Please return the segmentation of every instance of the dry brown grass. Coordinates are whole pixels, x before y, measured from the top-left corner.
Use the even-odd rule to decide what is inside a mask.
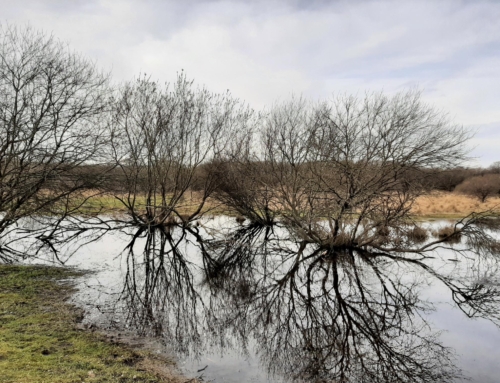
[[[416,201],[411,211],[412,214],[422,216],[457,216],[461,215],[463,216],[474,212],[478,212],[488,210],[495,210],[500,212],[500,197],[491,197],[482,203],[476,198],[461,194],[442,192],[432,192],[431,194],[419,197]]]
[[[434,192],[418,198],[412,208],[411,214],[418,216],[429,217],[447,217],[454,218],[467,215],[473,212],[478,212],[488,210],[497,210],[500,214],[500,197],[490,197],[483,204],[476,198],[462,194],[447,192]],[[101,194],[89,199],[80,210],[112,212],[125,211],[124,207],[113,195],[105,194]],[[180,214],[184,215],[188,215],[195,211],[201,201],[202,197],[201,193],[193,191],[188,191],[184,196],[177,207]],[[202,212],[212,214],[224,214],[235,215],[230,209],[214,199],[210,197],[206,202]],[[136,202],[136,209],[145,206],[144,196],[139,196]],[[279,210],[287,210],[282,206],[273,206]]]
[[[407,233],[408,238],[413,241],[418,243],[426,241],[429,235],[428,231],[423,228],[417,226],[415,227],[414,227],[410,230]]]
[[[92,190],[83,192],[80,196],[81,198],[75,202],[79,207],[79,212],[90,214],[97,212],[101,213],[112,214],[124,213],[128,210],[119,199],[129,202],[126,194],[101,193]],[[197,210],[202,200],[202,193],[195,191],[187,191],[176,206],[178,212],[183,220]],[[224,214],[227,208],[223,206],[213,198],[209,198],[205,203],[201,213]],[[146,196],[139,194],[135,199],[135,204],[134,209],[138,212],[146,209]]]
[[[457,243],[460,242],[461,237],[460,233],[455,231],[455,227],[453,225],[449,225],[439,229],[435,232],[433,234],[438,238],[442,240],[444,239],[449,242],[453,243]]]

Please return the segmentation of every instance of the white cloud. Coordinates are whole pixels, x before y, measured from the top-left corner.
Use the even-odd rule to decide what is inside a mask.
[[[77,50],[97,60],[104,67],[113,70],[114,77],[120,81],[133,78],[143,71],[160,80],[171,80],[179,70],[183,69],[198,82],[216,91],[231,90],[234,95],[247,100],[257,108],[279,99],[287,98],[291,92],[302,93],[313,98],[326,97],[335,92],[362,92],[366,89],[392,92],[415,84],[425,89],[424,96],[428,101],[449,112],[457,122],[472,126],[489,126],[475,142],[482,148],[481,163],[486,164],[500,157],[495,151],[500,145],[500,135],[491,126],[500,127],[500,27],[500,3],[491,1],[318,1],[314,2],[286,1],[161,1],[117,0],[72,1],[54,0],[13,2],[5,0],[0,2],[5,20],[16,23],[30,22],[35,27],[50,31],[68,42]]]

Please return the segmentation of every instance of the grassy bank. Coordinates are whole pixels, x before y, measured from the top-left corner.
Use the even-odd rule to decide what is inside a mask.
[[[435,191],[417,198],[411,210],[411,215],[418,219],[438,219],[442,218],[454,219],[463,217],[473,212],[479,212],[488,210],[492,210],[500,212],[500,197],[490,197],[484,202],[479,201],[479,199],[466,195],[448,192],[439,192]],[[97,212],[111,214],[120,214],[127,213],[124,205],[113,196],[109,195],[100,195],[89,199],[78,209],[83,213],[91,214]],[[183,214],[190,214],[196,210],[201,199],[200,195],[196,192],[189,192],[182,201],[179,208],[179,212]],[[206,203],[203,211],[213,215],[235,215],[236,213],[225,206],[210,198]],[[138,210],[145,207],[145,201],[144,197],[137,197],[136,206]]]
[[[118,198],[109,194],[98,194],[90,196],[86,196],[76,200],[75,203],[79,212],[90,215],[98,213],[103,214],[118,215],[127,213],[127,207],[118,199],[121,199],[127,203],[131,202],[127,200],[127,196],[118,196]],[[179,202],[176,208],[179,213],[187,215],[191,214],[197,210],[202,200],[200,192],[188,192]],[[212,199],[207,199],[201,212],[216,215],[231,214],[227,207]],[[134,201],[134,209],[139,212],[145,211],[147,204],[146,197],[139,195]]]
[[[10,266],[0,265],[0,381],[4,383],[105,382],[178,382],[175,377],[169,378],[158,373],[157,366],[168,363],[145,352],[133,350],[123,345],[110,343],[104,336],[78,329],[76,325],[81,314],[79,310],[65,301],[73,291],[68,279],[78,276],[77,272],[66,269],[37,266]]]

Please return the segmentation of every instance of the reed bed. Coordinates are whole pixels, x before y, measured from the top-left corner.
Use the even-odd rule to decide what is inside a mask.
[[[439,192],[435,191],[427,195],[419,197],[414,204],[411,211],[412,214],[420,216],[460,216],[467,215],[473,212],[477,212],[491,210],[500,212],[500,197],[490,197],[483,203],[479,201],[479,199],[469,196],[455,193],[443,192]]]

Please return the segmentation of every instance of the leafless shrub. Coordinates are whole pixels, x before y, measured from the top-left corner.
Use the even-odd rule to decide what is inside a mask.
[[[217,159],[228,144],[230,137],[229,133],[242,127],[251,116],[251,111],[228,94],[222,95],[212,94],[206,90],[197,88],[181,73],[174,84],[161,85],[144,76],[135,82],[126,84],[120,91],[117,97],[111,129],[114,137],[113,144],[114,157],[125,178],[124,188],[125,198],[118,196],[132,218],[138,224],[152,225],[161,224],[172,216],[181,216],[183,208],[183,200],[187,191],[195,188],[201,190],[201,197],[197,206],[191,209],[190,216],[182,221],[190,221],[201,213],[209,196],[213,191],[218,182],[212,168],[205,166],[200,173],[201,166]]]
[[[0,238],[5,239],[8,231],[26,217],[48,214],[58,217],[63,217],[75,212],[88,195],[82,194],[83,190],[97,186],[109,168],[102,168],[90,178],[86,176],[83,165],[95,163],[105,160],[105,146],[108,142],[108,136],[102,127],[101,121],[108,106],[107,76],[98,70],[93,63],[68,49],[66,45],[52,37],[36,31],[29,27],[4,26],[0,27],[0,210]],[[0,251],[4,256],[14,250],[0,239]]]
[[[244,217],[240,215],[235,218],[235,219],[237,223],[241,225],[242,224],[245,222],[245,217]]]
[[[479,169],[471,168],[465,168],[460,166],[447,169],[437,169],[429,172],[429,190],[438,190],[451,192],[455,190],[456,187],[468,178],[478,175]]]
[[[496,216],[491,216],[493,217],[482,217],[475,220],[475,225],[485,228],[493,230],[500,230],[500,217]]]
[[[214,172],[218,181],[212,197],[219,201],[226,207],[237,214],[248,219],[253,222],[269,225],[273,223],[277,214],[273,200],[274,195],[272,185],[270,184],[266,164],[258,162],[254,162],[240,156],[239,158],[233,157],[233,159],[210,164],[215,167]]]
[[[485,202],[488,197],[500,194],[500,174],[486,174],[481,176],[475,176],[467,179],[462,183],[456,187],[455,191],[459,193],[466,194],[473,196],[477,198],[482,202]]]
[[[412,241],[416,243],[419,243],[424,242],[428,239],[429,235],[429,232],[423,228],[418,226],[413,226],[410,230],[406,232],[407,237]]]
[[[489,169],[489,171],[495,174],[500,174],[500,161],[495,161],[497,162],[492,163],[488,169]]]
[[[390,235],[390,231],[389,227],[388,227],[384,225],[381,225],[376,228],[376,235],[383,237],[387,237]]]
[[[438,229],[434,234],[436,237],[443,241],[452,243],[456,243],[460,242],[461,238],[461,233],[460,231],[456,226],[452,225],[448,225]]]
[[[264,117],[261,133],[262,151],[260,155],[269,168],[274,199],[280,202],[281,215],[285,224],[299,228],[305,240],[320,243],[334,243],[336,237],[344,233],[351,239],[352,246],[374,246],[382,248],[389,243],[401,247],[403,242],[391,237],[388,242],[380,227],[398,228],[407,221],[411,207],[416,198],[426,191],[426,180],[433,169],[442,169],[458,165],[466,156],[465,144],[470,135],[462,128],[450,123],[444,115],[421,102],[419,93],[410,91],[391,98],[378,94],[367,95],[363,100],[348,96],[335,99],[332,103],[311,104],[302,99],[295,99],[290,102],[275,106]]]

